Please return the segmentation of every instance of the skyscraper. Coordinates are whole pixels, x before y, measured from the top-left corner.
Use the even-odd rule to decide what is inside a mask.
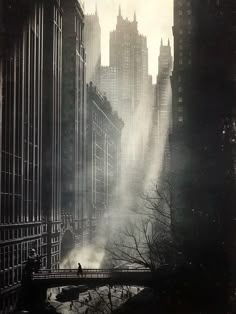
[[[114,110],[119,111],[118,98],[118,69],[114,67],[108,66],[102,66],[100,69],[100,89],[102,93],[104,93],[107,98],[110,102],[113,109]]]
[[[121,14],[121,9],[119,6],[119,12],[117,20],[116,30],[110,33],[110,66],[117,68],[118,74],[118,94],[119,112],[126,123],[126,121],[130,122],[135,111],[143,102],[147,93],[148,77],[148,50],[146,37],[138,33],[138,25],[135,12],[133,21],[129,21],[128,19],[124,19]]]
[[[3,50],[0,56],[0,75],[2,83],[0,94],[2,94],[1,101],[1,193],[0,226],[1,230],[0,249],[0,279],[1,283],[0,298],[1,302],[0,309],[9,312],[10,305],[15,303],[17,287],[19,289],[25,263],[28,257],[28,253],[33,249],[42,256],[42,265],[48,267],[57,268],[59,263],[60,211],[60,149],[61,61],[61,12],[59,3],[50,1],[46,3],[39,1],[35,2],[29,1],[5,1],[2,7],[1,32],[2,46]]]
[[[159,57],[159,64],[157,80],[156,95],[156,111],[154,115],[155,119],[156,133],[156,145],[159,152],[158,157],[163,160],[159,162],[161,162],[163,171],[163,175],[166,177],[168,172],[170,171],[170,154],[169,135],[171,131],[172,123],[172,93],[170,77],[171,77],[172,66],[172,62],[171,49],[169,39],[167,45],[163,45],[163,40],[161,40],[160,52]]]
[[[62,82],[62,15],[60,1],[55,2],[49,1],[44,4],[44,46],[43,87],[43,100],[42,123],[42,208],[44,220],[47,224],[47,241],[43,241],[47,243],[47,267],[58,270],[60,261],[60,243],[61,221],[61,132]]]
[[[68,249],[73,247],[74,243],[71,239],[75,238],[76,245],[82,245],[83,241],[83,237],[86,238],[87,229],[86,196],[86,154],[85,150],[86,132],[86,116],[85,73],[86,69],[85,64],[84,33],[84,13],[82,5],[77,0],[63,1],[63,73],[63,80],[62,99],[63,99],[62,112],[62,206],[63,232],[67,231],[62,238],[62,258],[68,253]],[[72,234],[67,230],[73,228]]]
[[[229,220],[232,220],[233,196],[232,190],[234,178],[232,174],[232,150],[226,137],[229,122],[232,118],[232,103],[231,96],[233,90],[227,76],[228,68],[227,57],[230,50],[224,46],[227,35],[228,14],[226,8],[228,1],[205,1],[199,2],[193,1],[175,1],[174,18],[174,69],[172,82],[173,90],[173,112],[172,157],[173,184],[174,226],[178,232],[182,233],[182,238],[185,243],[185,253],[193,258],[197,258],[206,262],[206,254],[210,254],[212,258],[208,258],[208,262],[212,267],[214,256],[224,255],[224,250],[228,255],[227,241],[229,233]],[[218,266],[224,267],[220,260]]]
[[[121,184],[127,192],[124,197],[126,204],[124,207],[134,206],[134,202],[142,192],[143,185],[144,165],[144,149],[146,142],[148,132],[147,128],[150,123],[142,123],[146,120],[148,97],[148,84],[149,80],[148,73],[148,55],[147,40],[145,36],[139,34],[136,13],[134,15],[133,21],[123,18],[121,13],[121,9],[119,6],[116,29],[110,33],[110,67],[117,68],[117,77],[118,105],[117,110],[125,125],[122,134],[122,170],[124,183]],[[139,124],[139,130],[135,129]]]
[[[161,41],[160,51],[159,58],[159,66],[157,80],[157,120],[158,132],[160,136],[165,135],[169,132],[171,125],[171,109],[172,101],[171,88],[170,79],[172,68],[172,62],[171,49],[169,39],[168,41],[168,45],[163,45],[163,41]]]
[[[101,64],[101,29],[98,16],[97,7],[96,8],[95,14],[85,15],[84,39],[84,40],[86,52],[86,81],[88,84],[91,80],[96,86],[100,87],[100,77],[99,73]]]

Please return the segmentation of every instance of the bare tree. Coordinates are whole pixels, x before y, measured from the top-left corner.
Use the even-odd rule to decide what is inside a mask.
[[[138,208],[123,228],[118,233],[114,235],[114,239],[108,243],[107,248],[108,253],[111,255],[113,262],[119,264],[124,263],[143,267],[155,270],[161,265],[169,262],[173,257],[175,250],[171,235],[171,213],[172,209],[171,198],[171,187],[168,181],[160,188],[156,185],[153,191],[145,194],[141,197],[142,203],[142,207]]]

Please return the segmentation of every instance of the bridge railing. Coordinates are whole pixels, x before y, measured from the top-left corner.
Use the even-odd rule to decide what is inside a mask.
[[[127,269],[123,268],[122,269],[117,268],[107,269],[91,269],[85,268],[87,269],[83,269],[83,272],[88,273],[102,273],[121,272],[150,272],[150,269],[144,268],[136,268],[132,269],[128,268]],[[42,269],[37,273],[58,273],[56,274],[63,273],[77,273],[77,269],[58,269],[54,270],[46,269]]]
[[[38,272],[33,274],[32,279],[34,280],[38,280],[58,278],[76,278],[74,277],[83,278],[108,278],[113,276],[111,275],[115,275],[129,273],[148,273],[151,271],[148,269],[83,269],[83,274],[77,274],[77,269],[65,269],[51,270],[47,269],[43,270],[43,269]]]

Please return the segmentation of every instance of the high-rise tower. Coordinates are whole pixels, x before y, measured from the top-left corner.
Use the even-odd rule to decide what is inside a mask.
[[[61,23],[62,15],[59,1],[23,1],[3,1],[1,9],[1,26],[0,81],[1,128],[0,133],[0,160],[1,184],[0,227],[1,231],[0,242],[0,312],[10,313],[10,306],[15,304],[16,294],[21,282],[24,268],[29,252],[34,249],[37,254],[41,255],[42,266],[54,269],[59,267],[61,214],[60,199],[60,176],[61,166],[60,162],[61,144],[60,138],[61,116],[61,79],[62,51],[61,47],[62,30]]]
[[[86,210],[86,155],[85,151],[86,131],[86,108],[85,73],[86,69],[85,64],[84,33],[84,11],[82,5],[76,0],[67,0],[63,2],[63,54],[64,58],[63,63],[63,84],[62,97],[63,101],[62,112],[62,215],[64,235],[62,241],[62,257],[65,257],[69,249],[73,249],[73,242],[80,246],[85,241],[89,226],[87,222],[88,217]],[[73,237],[72,232],[77,240],[72,242]],[[67,230],[71,228],[73,232]]]
[[[125,125],[122,134],[122,178],[125,182],[121,184],[128,193],[123,193],[126,198],[127,203],[122,207],[134,206],[134,202],[136,202],[143,188],[144,158],[144,152],[148,131],[147,129],[149,125],[146,118],[147,111],[147,98],[149,82],[148,71],[148,55],[147,40],[145,36],[139,34],[137,20],[135,12],[132,22],[122,17],[120,6],[119,8],[116,29],[110,33],[110,67],[115,68],[117,72],[117,83],[118,105],[116,109],[123,120]],[[139,125],[138,131],[136,126]]]
[[[172,60],[170,43],[169,39],[167,45],[163,45],[163,41],[161,40],[160,52],[159,57],[159,64],[157,80],[157,124],[159,136],[166,135],[169,131],[171,127],[171,117],[172,93],[171,88],[170,79],[172,68]]]
[[[100,74],[99,74],[101,63],[101,28],[100,26],[98,12],[96,6],[95,14],[85,15],[84,39],[85,48],[86,50],[86,82],[88,83],[92,81],[95,85],[99,87],[100,85]]]
[[[135,110],[143,101],[146,95],[148,82],[148,51],[146,38],[138,33],[138,25],[135,13],[133,21],[129,21],[128,19],[124,19],[121,14],[121,9],[119,6],[119,12],[117,18],[116,30],[110,33],[110,66],[117,68],[118,74],[118,84],[119,90],[118,92],[119,112],[124,120],[129,122]]]
[[[173,223],[174,229],[181,234],[185,247],[185,253],[190,256],[212,264],[215,256],[225,258],[223,252],[229,251],[226,244],[229,239],[230,224],[233,219],[232,212],[234,197],[232,192],[235,175],[233,175],[232,140],[229,130],[232,125],[232,95],[233,89],[228,76],[229,69],[234,67],[235,61],[229,64],[227,60],[233,53],[232,46],[225,46],[225,38],[234,38],[227,35],[233,28],[229,23],[229,11],[233,12],[232,1],[230,10],[230,1],[204,1],[199,2],[193,1],[174,1],[174,69],[172,82],[173,92],[173,125],[172,140],[173,204],[174,208]],[[210,251],[211,257],[205,258]],[[218,267],[225,267],[221,265],[222,259]]]

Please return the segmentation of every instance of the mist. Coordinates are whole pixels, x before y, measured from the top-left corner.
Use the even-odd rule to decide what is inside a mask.
[[[145,78],[149,81],[149,86],[145,83],[140,93],[141,97],[137,103],[130,103],[130,107],[125,107],[123,103],[121,107],[111,101],[112,110],[117,111],[118,115],[124,122],[121,139],[121,171],[116,179],[116,183],[111,193],[115,196],[109,204],[109,208],[104,214],[103,220],[98,223],[97,230],[97,238],[92,240],[92,244],[85,245],[81,247],[75,247],[61,264],[61,268],[76,268],[79,261],[84,268],[100,268],[106,258],[105,247],[108,239],[115,238],[122,228],[132,220],[138,219],[137,211],[141,211],[144,204],[142,197],[145,193],[151,193],[154,187],[159,185],[161,176],[165,167],[164,162],[169,145],[168,141],[171,124],[171,89],[168,81],[164,87],[166,95],[166,117],[158,125],[157,123],[159,114],[157,100],[157,86],[152,83],[148,77],[151,73],[155,78],[158,70],[158,59],[161,37],[171,38],[172,14],[172,1],[167,0],[164,5],[163,1],[158,2],[152,1],[150,7],[136,1],[121,1],[121,13],[124,20],[131,16],[130,21],[132,21],[134,12],[137,12],[138,29],[145,37],[147,34],[147,47],[149,52],[147,73]],[[108,51],[109,39],[107,35],[114,30],[116,25],[119,1],[108,1],[104,0],[97,3],[99,20],[101,25],[101,37],[102,43],[101,47],[102,63],[107,65],[108,61]],[[89,1],[85,3],[86,13],[94,13],[96,2]],[[154,8],[160,13],[160,18],[156,17]],[[95,64],[99,64],[99,53],[97,60],[93,61]],[[152,29],[159,30],[154,34]],[[89,168],[88,173],[93,172]],[[167,39],[163,42],[167,43]]]

